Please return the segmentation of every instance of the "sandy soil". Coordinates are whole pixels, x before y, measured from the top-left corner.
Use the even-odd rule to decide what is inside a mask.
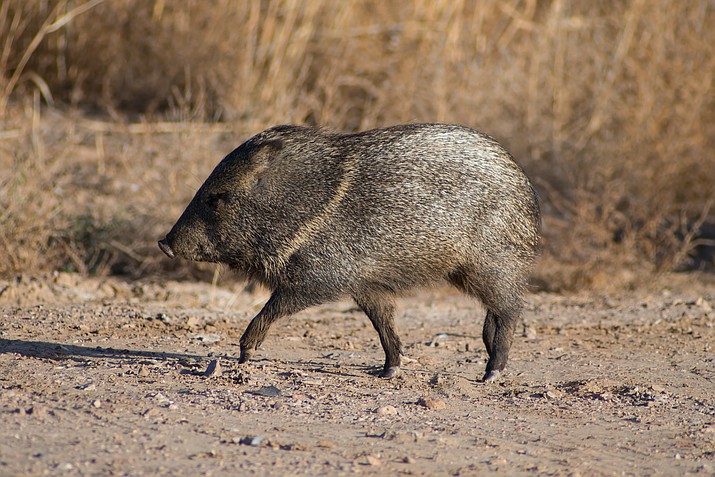
[[[652,285],[653,291],[632,291],[608,296],[532,294],[513,349],[508,373],[495,385],[478,383],[487,356],[480,338],[483,313],[478,304],[448,288],[420,291],[400,299],[399,325],[408,358],[400,376],[388,382],[375,377],[384,358],[376,335],[366,318],[348,300],[313,309],[276,325],[251,364],[237,364],[238,339],[268,294],[182,283],[130,283],[62,274],[36,279],[26,277],[0,283],[0,475],[355,475],[715,475],[715,288],[695,274],[676,286]]]

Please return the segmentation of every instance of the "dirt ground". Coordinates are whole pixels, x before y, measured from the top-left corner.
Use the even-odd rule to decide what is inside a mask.
[[[645,291],[630,291],[604,296],[588,293],[575,295],[531,294],[514,344],[508,371],[497,384],[479,383],[487,357],[480,338],[483,312],[478,304],[448,288],[418,291],[400,299],[398,323],[407,356],[400,376],[387,382],[375,376],[384,359],[376,334],[366,318],[349,300],[312,309],[276,325],[251,364],[238,365],[239,338],[248,322],[268,297],[266,291],[246,292],[240,284],[228,289],[193,283],[129,283],[114,279],[82,279],[69,274],[0,282],[0,475],[379,475],[715,475],[715,288],[712,276],[690,275],[661,278]]]

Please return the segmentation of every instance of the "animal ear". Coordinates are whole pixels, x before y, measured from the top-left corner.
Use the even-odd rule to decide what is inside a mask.
[[[257,146],[251,154],[250,162],[257,166],[266,163],[279,154],[283,148],[283,142],[279,139],[273,139],[275,140],[266,141]]]
[[[267,141],[261,144],[251,153],[250,160],[250,167],[243,179],[244,184],[250,188],[263,184],[268,173],[270,171],[269,166],[274,158],[281,153],[283,146],[283,142],[276,138],[275,140]]]

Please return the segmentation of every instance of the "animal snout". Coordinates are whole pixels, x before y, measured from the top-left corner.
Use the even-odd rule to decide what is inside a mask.
[[[167,238],[165,238],[158,241],[158,245],[162,252],[166,254],[171,259],[175,258],[175,254],[168,242]]]

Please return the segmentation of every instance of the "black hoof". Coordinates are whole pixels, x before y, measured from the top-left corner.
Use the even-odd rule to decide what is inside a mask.
[[[386,369],[385,369],[379,373],[379,377],[385,379],[390,379],[394,377],[398,374],[399,374],[400,369],[398,366],[394,366]]]
[[[241,364],[248,362],[250,360],[252,353],[246,349],[247,350],[242,349],[240,354],[239,361],[238,359],[240,365]]]
[[[487,383],[491,383],[497,380],[497,379],[501,373],[502,372],[495,370],[491,370],[493,371],[489,371],[482,377],[482,382]]]

